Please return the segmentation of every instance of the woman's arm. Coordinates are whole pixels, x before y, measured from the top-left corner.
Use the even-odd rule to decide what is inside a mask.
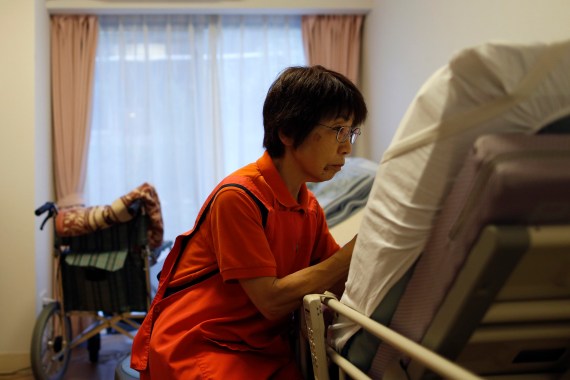
[[[343,283],[346,279],[356,239],[356,235],[352,240],[329,258],[317,264],[303,269],[279,279],[275,277],[262,277],[240,280],[242,287],[254,304],[267,319],[274,320],[285,316],[302,305],[302,296],[313,293],[323,293],[339,283]]]

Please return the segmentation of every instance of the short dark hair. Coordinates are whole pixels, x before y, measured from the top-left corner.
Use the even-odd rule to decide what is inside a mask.
[[[363,97],[359,90],[350,80],[340,73],[327,69],[319,65],[308,67],[289,67],[283,71],[269,88],[265,101],[263,109],[264,136],[263,145],[271,157],[281,157],[286,150],[279,137],[279,132],[294,139],[294,147],[298,147],[323,118],[330,118],[345,117],[346,119],[353,118],[353,127],[363,123],[367,115],[367,108]]]

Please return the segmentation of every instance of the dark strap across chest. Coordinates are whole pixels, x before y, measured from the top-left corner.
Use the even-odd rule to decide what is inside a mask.
[[[229,183],[221,186],[218,189],[210,198],[208,203],[199,216],[196,224],[192,232],[184,238],[184,239],[181,243],[180,250],[172,269],[170,273],[175,273],[176,268],[187,245],[204,221],[214,199],[217,193],[221,190],[227,187],[236,187],[241,189],[249,195],[259,208],[262,220],[262,226],[265,227],[267,221],[268,209],[259,198],[254,195],[250,189],[243,185],[235,183]],[[163,297],[165,298],[175,293],[188,288],[204,281],[218,273],[219,273],[219,268],[218,268],[201,276],[187,283],[173,287],[168,287],[165,292]],[[160,277],[160,272],[157,276]]]

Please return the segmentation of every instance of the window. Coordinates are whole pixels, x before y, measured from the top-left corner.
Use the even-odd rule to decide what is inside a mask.
[[[265,16],[147,15],[143,16],[101,16],[95,72],[94,95],[86,183],[86,197],[88,205],[107,204],[145,182],[155,185],[161,201],[165,230],[165,238],[170,240],[193,226],[195,217],[207,195],[222,178],[236,169],[257,159],[263,152],[262,106],[267,90],[280,71],[289,66],[305,64],[301,32],[301,16]]]

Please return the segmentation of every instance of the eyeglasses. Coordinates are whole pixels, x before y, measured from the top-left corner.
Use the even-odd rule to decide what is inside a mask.
[[[329,126],[322,124],[317,125],[321,126],[337,131],[336,138],[339,143],[344,143],[349,140],[353,145],[357,138],[361,133],[361,129],[358,127],[352,128],[344,126]]]

